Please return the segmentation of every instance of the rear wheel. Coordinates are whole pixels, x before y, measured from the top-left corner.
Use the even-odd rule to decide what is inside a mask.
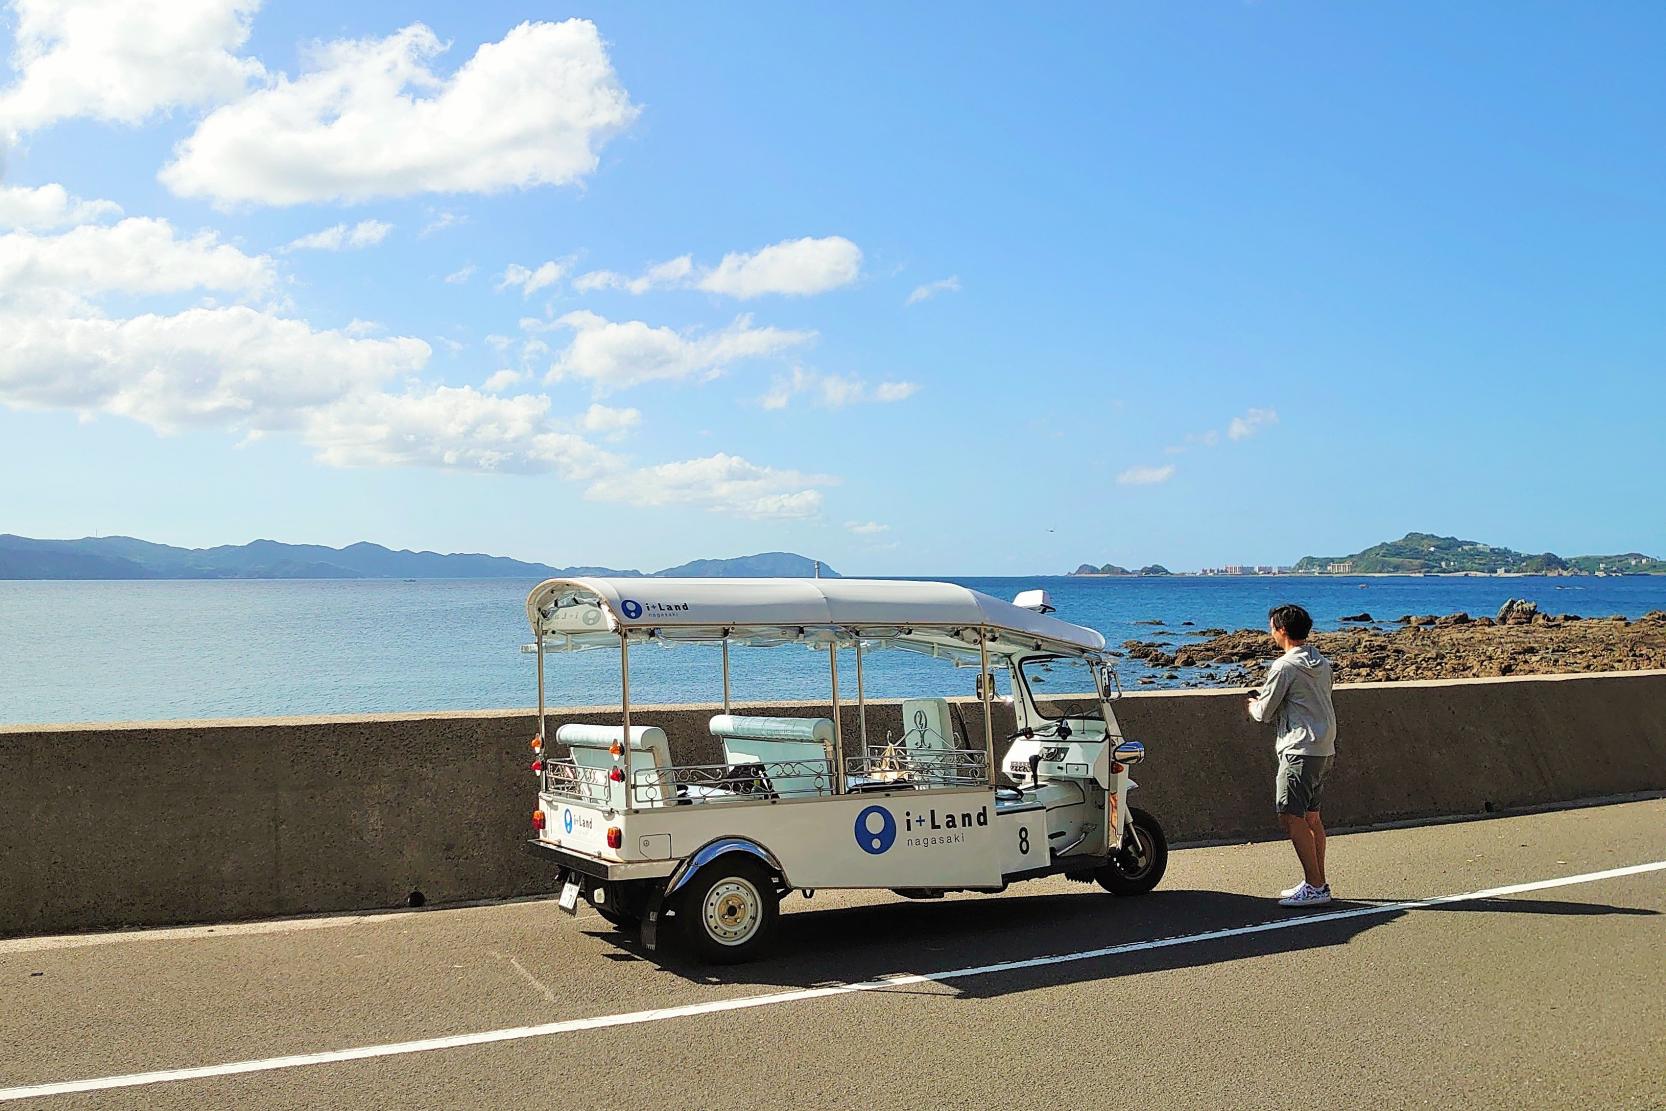
[[[1124,851],[1112,855],[1108,863],[1094,873],[1094,878],[1106,891],[1119,895],[1140,895],[1151,891],[1161,879],[1166,869],[1168,851],[1166,837],[1159,823],[1147,812],[1139,808],[1129,808],[1129,829],[1124,842]]]
[[[779,900],[773,875],[763,865],[749,857],[730,854],[707,864],[678,894],[675,909],[682,936],[695,956],[706,963],[733,964],[753,960],[765,953],[774,940],[779,916]]]

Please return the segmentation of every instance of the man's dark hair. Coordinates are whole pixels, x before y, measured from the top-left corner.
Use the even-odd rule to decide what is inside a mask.
[[[1295,604],[1286,604],[1275,607],[1269,611],[1269,618],[1273,628],[1283,632],[1292,639],[1300,641],[1305,640],[1311,632],[1313,625],[1312,618],[1304,608]]]

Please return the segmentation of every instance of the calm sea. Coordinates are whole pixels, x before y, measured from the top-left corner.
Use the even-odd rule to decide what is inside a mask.
[[[535,701],[533,662],[518,646],[531,640],[522,609],[530,580],[373,581],[249,581],[0,582],[0,724],[521,707]],[[1322,628],[1336,627],[1340,616],[1365,611],[1386,622],[1406,613],[1492,613],[1509,597],[1528,597],[1550,612],[1634,616],[1666,606],[1666,576],[1618,578],[1168,578],[1164,579],[966,578],[953,580],[1004,599],[1034,585],[1048,588],[1062,618],[1103,631],[1114,648],[1127,638],[1185,640],[1180,622],[1229,628],[1261,627],[1268,607],[1288,600],[1306,604]],[[685,647],[632,651],[634,702],[712,701],[721,696],[717,650]],[[799,648],[734,650],[734,695],[740,699],[826,697],[826,659]],[[872,653],[865,661],[868,694],[876,697],[971,693],[973,673],[906,653]],[[617,702],[617,656],[609,651],[553,657],[548,670],[553,705]],[[1125,686],[1152,672],[1125,660],[1120,669]],[[841,665],[842,692],[849,696],[849,662]],[[1137,623],[1164,620],[1168,630]]]

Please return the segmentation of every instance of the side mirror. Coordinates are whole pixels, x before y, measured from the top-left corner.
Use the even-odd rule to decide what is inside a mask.
[[[1139,741],[1126,739],[1119,742],[1113,751],[1113,759],[1119,762],[1130,765],[1140,762],[1145,757],[1145,746]]]

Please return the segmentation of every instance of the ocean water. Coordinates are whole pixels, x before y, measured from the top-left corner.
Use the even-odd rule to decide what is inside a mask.
[[[518,648],[532,639],[522,609],[530,580],[343,581],[339,580],[0,582],[0,724],[524,707],[535,702],[533,659]],[[1307,606],[1321,628],[1337,628],[1339,617],[1364,611],[1385,622],[1407,613],[1491,615],[1508,597],[1529,597],[1547,611],[1602,616],[1666,609],[1666,576],[1614,578],[1295,577],[1104,579],[1060,577],[950,579],[1004,599],[1036,585],[1049,590],[1060,617],[1102,631],[1114,649],[1129,638],[1186,642],[1182,621],[1231,629],[1263,626],[1268,607],[1291,600]],[[632,649],[633,702],[716,701],[722,693],[716,648]],[[732,650],[733,695],[738,699],[826,698],[826,656],[787,647]],[[971,693],[975,673],[904,652],[865,653],[865,690],[873,697]],[[615,703],[618,697],[618,653],[601,651],[550,657],[548,697],[553,705]],[[1119,661],[1125,686],[1156,673],[1133,661]],[[854,661],[841,658],[841,694],[853,698]]]

